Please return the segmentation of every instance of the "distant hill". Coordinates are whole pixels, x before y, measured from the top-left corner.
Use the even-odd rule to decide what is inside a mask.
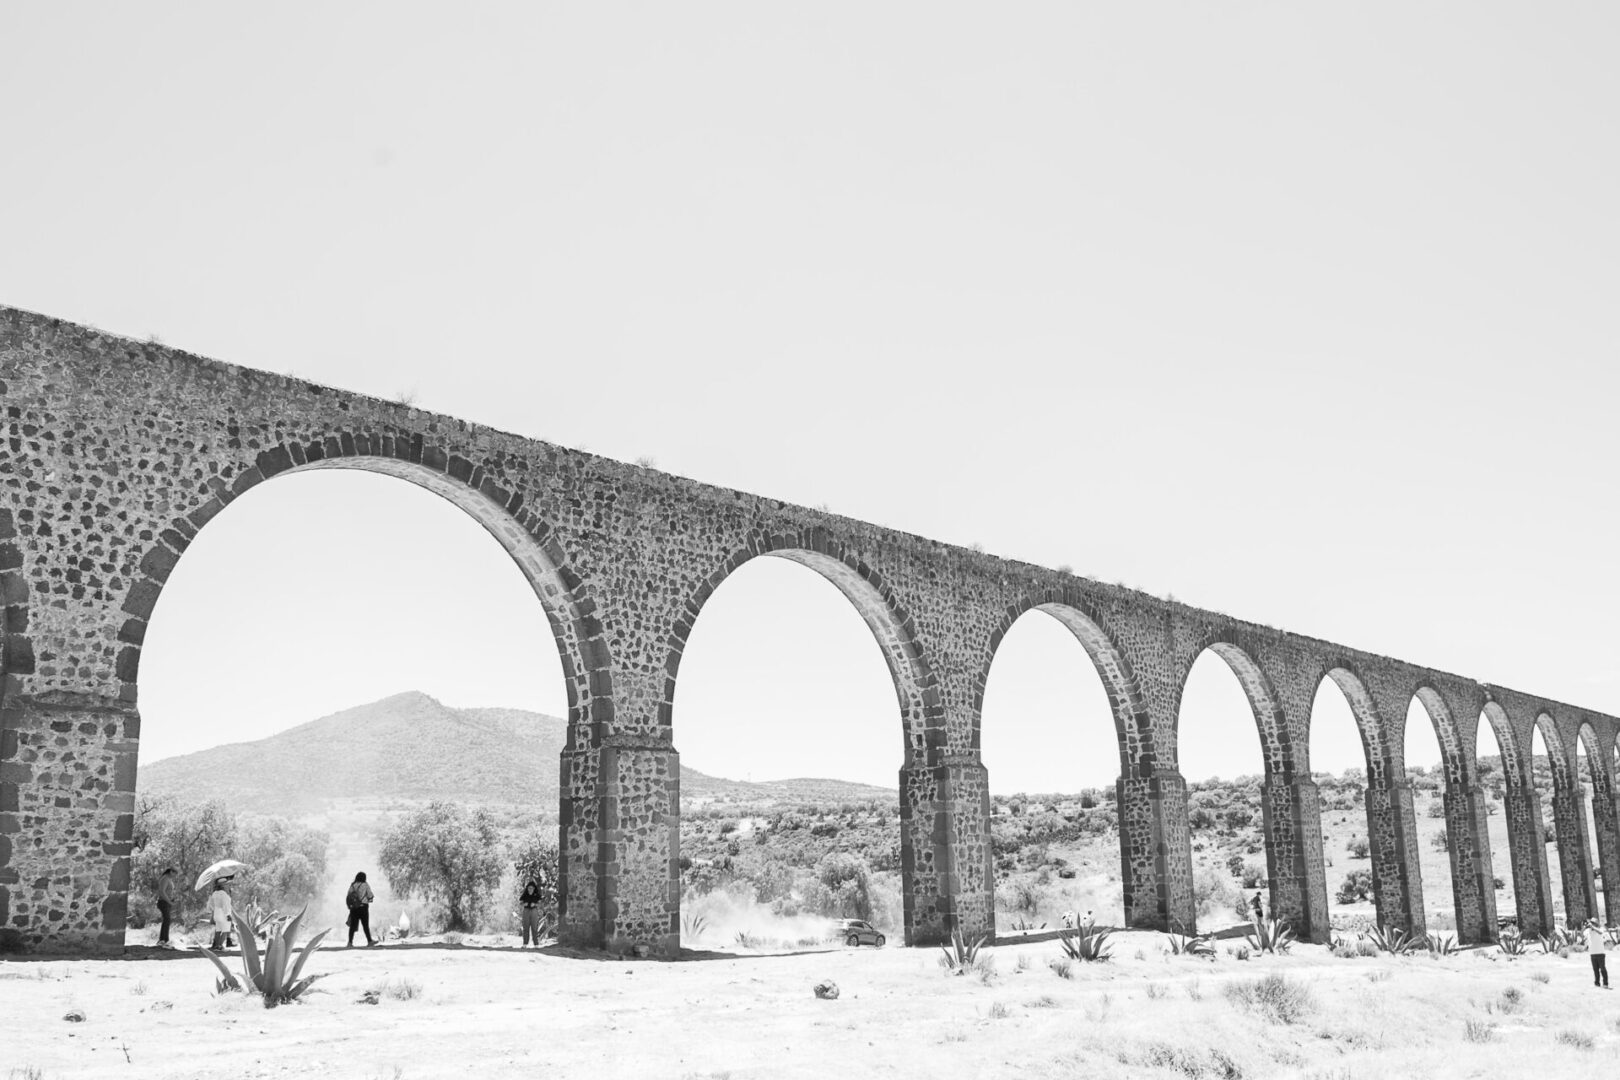
[[[407,692],[333,714],[254,742],[229,744],[140,766],[137,788],[144,793],[181,794],[198,799],[225,798],[235,809],[288,814],[315,812],[337,801],[450,799],[469,803],[555,807],[558,791],[559,755],[565,740],[564,719],[516,709],[450,707],[421,692]],[[837,802],[895,798],[895,790],[835,780],[801,779],[754,783],[714,778],[682,765],[682,801]]]

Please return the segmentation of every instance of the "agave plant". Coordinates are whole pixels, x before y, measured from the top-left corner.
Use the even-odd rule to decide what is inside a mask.
[[[1438,957],[1455,955],[1458,951],[1454,936],[1445,936],[1438,933],[1429,933],[1426,937],[1426,944],[1431,956]]]
[[[324,930],[309,940],[292,963],[296,933],[304,914],[303,908],[286,926],[271,931],[262,964],[256,939],[249,924],[234,911],[232,917],[241,940],[244,981],[237,980],[218,956],[206,948],[202,950],[223,976],[216,986],[222,990],[239,990],[261,993],[266,1008],[297,1000],[320,975],[313,975],[300,979],[301,973],[310,956],[330,930]]]
[[[277,920],[281,917],[279,912],[273,909],[267,910],[261,905],[255,902],[247,905],[243,913],[243,918],[246,924],[252,931],[252,936],[256,938],[267,937]]]
[[[1092,926],[1080,926],[1082,927],[1061,931],[1059,940],[1060,946],[1065,956],[1072,959],[1087,962],[1107,961],[1111,958],[1110,946],[1105,943],[1113,930],[1096,928]]]
[[[1251,950],[1256,953],[1268,952],[1274,954],[1287,953],[1294,939],[1294,933],[1287,925],[1286,921],[1275,917],[1265,918],[1251,918],[1252,933],[1245,936]]]
[[[956,975],[964,975],[975,968],[979,962],[979,954],[988,939],[984,934],[969,944],[964,940],[959,929],[953,929],[950,947],[942,946],[941,967]]]
[[[1503,933],[1499,936],[1498,945],[1503,954],[1512,957],[1524,955],[1526,951],[1526,944],[1522,936],[1518,934]]]
[[[1167,936],[1172,955],[1186,955],[1196,957],[1213,959],[1215,955],[1214,946],[1207,935],[1194,935],[1171,932]]]
[[[703,936],[708,927],[708,921],[705,915],[689,912],[683,912],[681,918],[681,939],[685,942],[695,942]]]
[[[1042,922],[1037,925],[1032,921],[1019,917],[1013,919],[1010,927],[1013,931],[1020,932],[1034,932],[1046,929],[1047,922]]]
[[[1370,941],[1381,951],[1397,955],[1405,955],[1425,946],[1425,942],[1419,941],[1411,933],[1395,928],[1386,929],[1381,926],[1377,926],[1365,932],[1365,938]]]

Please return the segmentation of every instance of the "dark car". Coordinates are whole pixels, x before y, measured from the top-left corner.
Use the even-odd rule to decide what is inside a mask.
[[[867,921],[856,919],[844,919],[839,922],[837,930],[838,934],[847,946],[856,946],[868,944],[880,947],[886,945],[886,938]]]

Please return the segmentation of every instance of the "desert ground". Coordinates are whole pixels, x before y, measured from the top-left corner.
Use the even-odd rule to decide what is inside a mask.
[[[369,949],[325,946],[309,966],[324,975],[304,1001],[267,1010],[259,997],[214,993],[215,970],[201,954],[131,947],[121,959],[14,959],[0,962],[0,1076],[25,1078],[309,1076],[323,1070],[353,1078],[569,1076],[660,1078],[883,1076],[1022,1077],[1429,1077],[1610,1076],[1620,1063],[1620,995],[1592,988],[1585,955],[1533,954],[1510,960],[1491,947],[1444,956],[1334,958],[1323,946],[1297,945],[1286,955],[1237,959],[1235,939],[1218,942],[1214,960],[1170,954],[1164,934],[1131,931],[1111,938],[1112,960],[1053,970],[1061,950],[1054,940],[1005,943],[983,951],[979,970],[959,977],[941,968],[939,949],[822,947],[761,955],[740,950],[688,951],[680,962],[617,959],[559,949],[522,951],[505,937],[396,942]],[[829,979],[838,985],[837,1000],[818,999],[812,987]],[[1285,978],[1250,1001],[1262,979]]]

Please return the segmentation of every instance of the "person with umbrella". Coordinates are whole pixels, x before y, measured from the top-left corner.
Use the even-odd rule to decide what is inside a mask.
[[[225,886],[233,877],[228,876],[215,879],[209,903],[214,931],[211,948],[217,952],[229,946],[232,930],[232,920],[233,906],[231,897]]]
[[[247,868],[245,863],[235,860],[226,859],[212,864],[200,874],[194,886],[194,891],[200,891],[209,884],[213,883],[214,889],[209,898],[209,905],[214,931],[211,948],[217,952],[229,943],[232,932],[232,899],[225,886],[238,870]]]

